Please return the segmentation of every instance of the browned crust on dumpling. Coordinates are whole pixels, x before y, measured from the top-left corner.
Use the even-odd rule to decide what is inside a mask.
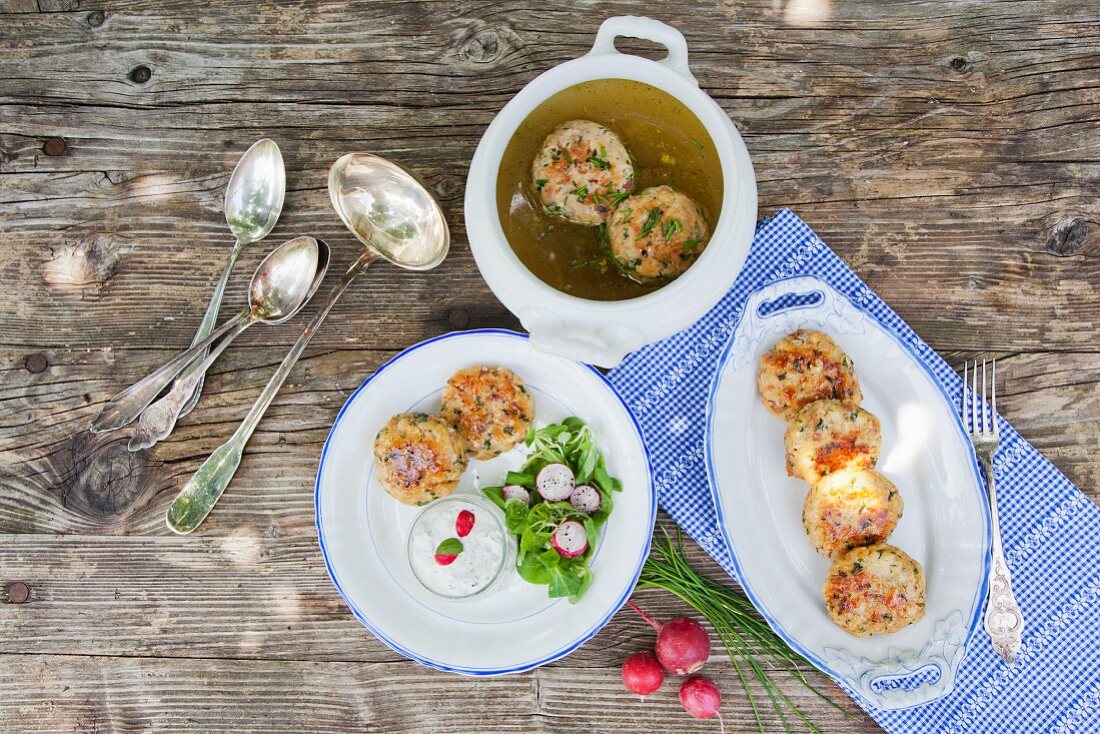
[[[871,469],[877,462],[881,445],[881,430],[878,418],[853,403],[834,400],[819,400],[806,406],[796,414],[788,425],[785,435],[787,473],[812,484],[825,476],[846,469],[858,468]]]
[[[534,398],[524,382],[513,371],[502,367],[474,366],[455,373],[449,380],[443,393],[441,415],[453,424],[465,439],[469,452],[475,459],[489,459],[508,451],[524,439],[535,415]]]
[[[808,490],[803,507],[802,519],[807,538],[819,553],[833,559],[853,548],[883,542],[890,536],[902,516],[903,502],[897,487],[884,475],[874,470],[850,469],[825,476]]]
[[[403,504],[420,505],[452,494],[467,464],[465,440],[452,425],[438,416],[421,413],[402,413],[392,417],[376,436],[373,446],[377,478],[388,493]]]
[[[844,554],[834,562],[829,571],[823,590],[828,614],[837,625],[854,635],[861,637],[897,631],[920,620],[925,615],[925,585],[923,569],[918,562],[896,547],[886,543],[854,549]]]
[[[757,382],[760,395],[765,406],[774,414],[789,421],[806,404],[824,399],[842,400],[858,404],[862,401],[862,394],[852,360],[830,337],[818,331],[799,329],[779,340],[772,349],[761,356]]]

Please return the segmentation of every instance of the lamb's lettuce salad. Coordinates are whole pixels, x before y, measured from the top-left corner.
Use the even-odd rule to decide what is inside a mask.
[[[607,521],[613,507],[612,495],[622,489],[621,482],[608,473],[603,455],[596,443],[591,428],[580,418],[571,417],[539,429],[531,428],[524,441],[529,450],[527,460],[518,471],[509,471],[503,485],[483,488],[484,494],[504,511],[507,531],[517,536],[517,572],[529,583],[547,586],[550,598],[566,597],[573,603],[580,599],[591,584],[592,574],[589,564],[595,551],[600,529]]]

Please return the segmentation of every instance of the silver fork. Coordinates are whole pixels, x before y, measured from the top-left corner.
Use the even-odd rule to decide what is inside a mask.
[[[992,360],[990,387],[991,406],[987,409],[987,379],[986,360],[981,365],[981,392],[980,403],[978,397],[978,365],[976,360],[971,370],[968,363],[964,363],[963,387],[961,412],[977,456],[984,470],[992,521],[991,573],[989,580],[987,606],[984,619],[984,626],[994,649],[1005,662],[1011,667],[1020,648],[1025,621],[1011,589],[1010,573],[1003,554],[999,524],[997,496],[992,461],[999,444],[999,434],[996,423],[996,360]]]

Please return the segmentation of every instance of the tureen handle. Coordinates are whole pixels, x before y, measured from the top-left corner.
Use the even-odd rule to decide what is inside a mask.
[[[688,64],[688,52],[686,39],[680,31],[671,26],[651,18],[636,16],[617,16],[606,19],[600,26],[593,47],[588,55],[604,55],[621,53],[615,48],[614,39],[621,36],[637,38],[654,42],[666,47],[668,55],[659,62],[665,65],[697,86],[698,82],[691,73]]]
[[[606,368],[618,366],[627,354],[641,347],[646,341],[643,335],[634,328],[619,324],[607,324],[602,326],[565,321],[549,309],[533,306],[522,310],[520,314],[521,322],[530,334],[531,344],[537,350],[557,355],[565,358]]]

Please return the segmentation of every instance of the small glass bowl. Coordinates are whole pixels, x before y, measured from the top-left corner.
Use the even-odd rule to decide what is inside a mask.
[[[438,499],[423,507],[410,526],[406,540],[406,563],[412,575],[423,589],[436,597],[452,601],[473,599],[484,594],[495,586],[504,574],[505,569],[514,566],[515,550],[514,540],[506,529],[502,513],[494,504],[476,495],[460,494]],[[428,538],[427,543],[418,548],[417,531],[420,526],[438,513],[448,513],[455,518],[462,509],[472,507],[478,510],[476,522],[490,521],[501,537],[501,552],[499,561],[490,578],[483,584],[463,593],[450,594],[432,587],[422,576],[413,557],[425,557],[434,565],[434,548],[446,537],[457,537],[452,527],[450,533],[434,539]],[[452,568],[452,566],[428,566],[428,572]]]

